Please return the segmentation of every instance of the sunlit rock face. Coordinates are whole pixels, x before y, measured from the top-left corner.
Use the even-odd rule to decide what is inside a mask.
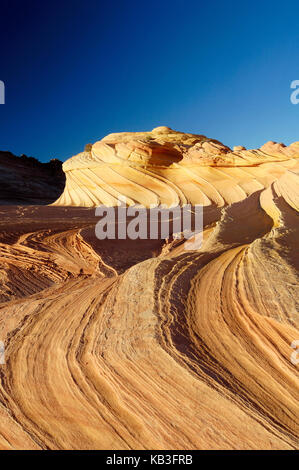
[[[149,132],[129,132],[110,134],[94,144],[87,147],[87,150],[67,160],[62,166],[66,176],[66,184],[64,192],[54,204],[91,207],[103,204],[109,206],[117,205],[119,198],[125,197],[129,206],[138,203],[147,207],[160,204],[172,205],[189,203],[194,204],[224,206],[244,199],[256,191],[266,188],[275,180],[286,172],[296,168],[299,154],[299,143],[297,142],[288,147],[270,141],[258,150],[247,150],[241,146],[236,146],[233,151],[216,140],[200,135],[178,132],[162,125]]]
[[[185,134],[161,126],[148,133],[111,134],[65,163],[66,188],[56,205],[38,206],[0,206],[0,339],[5,345],[5,361],[0,366],[0,449],[165,449],[298,449],[299,409],[298,371],[299,367],[299,296],[298,289],[299,191],[298,142],[288,147],[270,142],[258,150],[247,150],[239,145],[232,151],[218,142],[199,135]],[[193,250],[185,250],[185,241],[171,236],[157,239],[97,239],[95,232],[96,218],[94,204],[117,204],[118,196],[125,196],[130,203],[139,202],[144,204],[203,203],[203,246]]]

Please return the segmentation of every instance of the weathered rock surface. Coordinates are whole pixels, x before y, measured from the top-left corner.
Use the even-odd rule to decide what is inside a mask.
[[[162,127],[150,132],[148,145],[145,133],[111,135],[64,164],[68,184],[58,204],[93,205],[100,201],[113,204],[119,194],[147,204],[160,202],[204,202],[204,235],[202,248],[192,251],[184,251],[184,240],[98,240],[95,236],[95,208],[58,206],[0,207],[0,339],[5,345],[5,364],[0,365],[0,449],[298,449],[299,419],[298,363],[290,361],[296,351],[291,345],[299,339],[298,246],[299,177],[297,143],[287,148],[270,142],[260,150],[250,151],[239,147],[232,152],[220,143],[197,136],[179,134]]]
[[[9,152],[0,151],[0,204],[4,205],[17,204],[48,204],[54,201],[60,195],[63,190],[65,182],[64,174],[61,168],[62,164],[59,160],[52,160],[48,163],[42,163],[31,157],[22,156],[18,157]]]
[[[245,199],[255,191],[264,189],[280,176],[298,166],[299,148],[299,141],[287,147],[270,142],[257,150],[247,150],[239,145],[233,151],[219,142],[202,136],[178,132],[163,126],[146,132],[110,134],[81,153],[66,161],[63,166],[66,176],[66,184],[64,192],[54,205],[69,205],[90,207],[102,204],[109,206],[117,205],[119,197],[125,197],[129,205],[140,203],[147,207],[160,204],[173,205],[185,203],[222,206]]]

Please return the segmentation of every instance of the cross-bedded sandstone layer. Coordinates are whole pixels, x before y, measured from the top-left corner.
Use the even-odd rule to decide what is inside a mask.
[[[66,184],[64,192],[54,205],[80,206],[89,207],[101,205],[116,206],[119,198],[125,197],[128,204],[132,205],[137,203],[149,207],[153,205],[200,204],[207,206],[214,205],[221,207],[245,199],[251,194],[267,187],[277,178],[298,165],[299,141],[287,147],[270,141],[258,150],[247,150],[242,147],[235,147],[233,151],[219,142],[200,135],[188,134],[171,130],[170,128],[162,126],[146,132],[110,134],[93,145],[87,146],[86,150],[63,163],[63,169],[66,175]]]
[[[92,207],[38,206],[0,207],[0,340],[5,342],[5,364],[0,366],[0,449],[298,449],[299,419],[298,365],[291,362],[291,342],[299,340],[298,287],[298,144],[286,147],[272,143],[257,151],[247,151],[242,148],[231,151],[217,142],[160,128],[151,133],[111,135],[93,146],[91,152],[75,157],[64,164],[67,180],[60,204],[93,206],[99,202],[113,204],[119,194],[146,204],[183,202],[204,203],[204,241],[201,249],[185,252],[183,240],[96,240],[94,227],[97,220]]]

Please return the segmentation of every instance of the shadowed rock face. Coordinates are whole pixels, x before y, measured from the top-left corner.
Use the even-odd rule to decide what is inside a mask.
[[[31,157],[22,156],[18,157],[9,152],[0,151],[0,204],[4,205],[9,204],[48,204],[54,201],[63,190],[65,182],[65,177],[62,168],[62,163],[58,160],[52,160],[48,163],[42,163]]]
[[[5,345],[5,364],[0,366],[0,449],[298,449],[299,407],[298,364],[291,361],[293,341],[299,340],[298,247],[299,172],[297,143],[288,147],[270,142],[261,149],[248,151],[239,145],[232,151],[218,142],[160,127],[149,133],[112,134],[64,164],[68,182],[58,206],[1,206],[0,212],[0,339]],[[184,240],[165,239],[151,240],[98,240],[95,236],[96,217],[94,207],[74,207],[83,204],[92,206],[98,200],[112,203],[118,194],[130,196],[132,201],[158,202],[204,201],[204,230],[202,248],[192,251],[184,251]],[[68,201],[73,207],[62,205]]]

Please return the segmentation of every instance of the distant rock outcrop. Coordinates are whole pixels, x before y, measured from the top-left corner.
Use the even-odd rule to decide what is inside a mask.
[[[40,163],[37,159],[23,155],[19,157],[14,155],[10,152],[4,151],[0,151],[0,205],[13,205],[18,204],[22,205],[41,204],[51,204],[60,195],[63,190],[65,182],[65,177],[62,168],[62,162],[56,158],[47,163]]]

